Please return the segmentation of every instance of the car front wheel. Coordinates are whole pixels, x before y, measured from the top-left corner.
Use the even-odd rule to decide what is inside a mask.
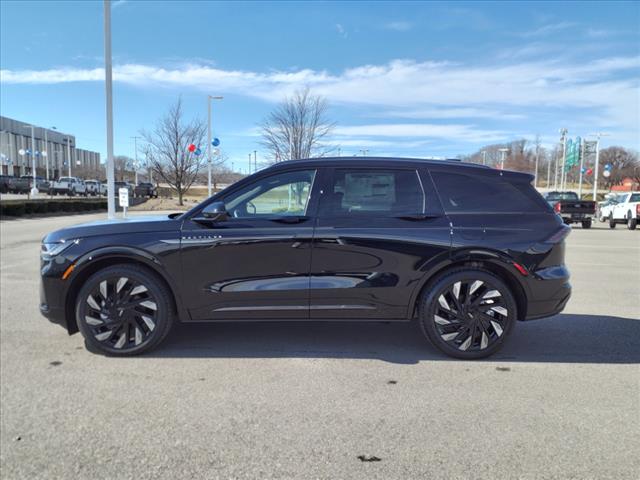
[[[171,295],[166,286],[152,273],[144,268],[128,265],[117,265],[101,270],[89,277],[77,296],[76,305],[76,318],[78,326],[90,351],[119,356],[136,355],[152,349],[159,345],[170,331],[174,316],[170,301]]]
[[[516,302],[510,290],[504,282],[495,275],[485,270],[464,268],[446,272],[441,275],[428,285],[421,300],[419,311],[419,323],[424,334],[439,350],[450,356],[463,359],[477,359],[489,356],[499,350],[512,331],[517,315]]]

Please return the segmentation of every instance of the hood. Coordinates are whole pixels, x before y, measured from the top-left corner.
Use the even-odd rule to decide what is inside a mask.
[[[49,243],[53,243],[65,240],[90,237],[100,235],[100,236],[133,233],[167,232],[180,230],[182,221],[176,218],[172,218],[168,215],[150,215],[146,216],[138,216],[123,218],[100,220],[76,225],[52,232],[44,237],[43,242]]]

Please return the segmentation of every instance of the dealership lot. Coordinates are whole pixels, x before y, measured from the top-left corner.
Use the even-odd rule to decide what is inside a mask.
[[[637,478],[640,465],[637,449],[640,414],[640,232],[619,227],[612,231],[598,223],[591,231],[576,227],[568,239],[567,263],[572,273],[573,296],[564,314],[548,319],[518,324],[510,343],[487,361],[463,362],[445,358],[423,340],[416,325],[379,323],[243,324],[180,326],[164,346],[150,355],[126,359],[106,358],[88,353],[79,334],[69,338],[61,328],[47,322],[38,312],[38,255],[40,238],[48,231],[99,217],[103,214],[1,221],[0,373],[1,391],[0,473],[3,478],[52,477],[105,478],[410,478]]]

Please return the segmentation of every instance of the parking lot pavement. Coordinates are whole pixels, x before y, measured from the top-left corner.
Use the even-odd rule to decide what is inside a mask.
[[[146,356],[124,360],[88,354],[79,335],[69,337],[60,327],[50,324],[38,313],[38,255],[40,238],[49,230],[103,216],[87,215],[1,221],[0,400],[0,475],[4,478],[381,478],[638,478],[640,417],[640,232],[619,227],[611,232],[598,224],[591,230],[574,229],[568,240],[567,262],[572,272],[573,296],[564,313],[553,318],[518,324],[510,343],[499,354],[486,361],[463,362],[445,358],[423,340],[414,324],[226,324],[180,327],[161,349]]]

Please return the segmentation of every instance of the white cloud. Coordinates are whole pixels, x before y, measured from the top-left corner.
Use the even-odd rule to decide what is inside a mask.
[[[338,34],[344,38],[346,38],[348,37],[348,33],[342,24],[338,23],[335,25],[336,31],[337,29]]]
[[[434,138],[445,139],[476,143],[481,142],[489,142],[503,140],[508,137],[507,133],[502,131],[478,129],[472,125],[445,124],[412,123],[406,124],[377,124],[350,126],[340,126],[335,129],[334,134],[338,136],[351,136],[356,135],[363,136],[400,138],[404,137],[409,138]]]
[[[525,37],[529,37],[544,36],[561,31],[575,27],[578,25],[574,22],[570,22],[565,21],[556,23],[544,25],[534,30],[528,31],[521,34],[521,36]]]
[[[591,129],[603,126],[623,132],[640,130],[640,106],[638,74],[640,56],[608,57],[588,61],[556,62],[546,60],[470,65],[442,62],[395,60],[384,64],[359,66],[336,73],[309,69],[263,72],[243,70],[227,70],[200,63],[167,67],[137,64],[125,64],[114,67],[114,81],[141,87],[168,87],[178,89],[214,90],[223,94],[239,94],[275,103],[302,86],[309,86],[317,93],[324,95],[335,105],[375,106],[380,113],[388,110],[393,117],[418,119],[489,118],[516,120],[524,112],[534,111],[563,112],[566,117],[577,108],[584,109],[593,120]],[[50,84],[104,81],[104,69],[58,68],[45,70],[0,70],[1,84]],[[466,123],[443,133],[459,139],[492,139],[505,132],[476,131]],[[413,134],[425,136],[425,126]],[[432,135],[439,130],[430,125]],[[411,130],[405,125],[405,135]]]
[[[411,22],[405,21],[392,21],[392,22],[385,23],[384,28],[388,30],[398,31],[402,32],[411,30],[413,28],[413,24]]]

